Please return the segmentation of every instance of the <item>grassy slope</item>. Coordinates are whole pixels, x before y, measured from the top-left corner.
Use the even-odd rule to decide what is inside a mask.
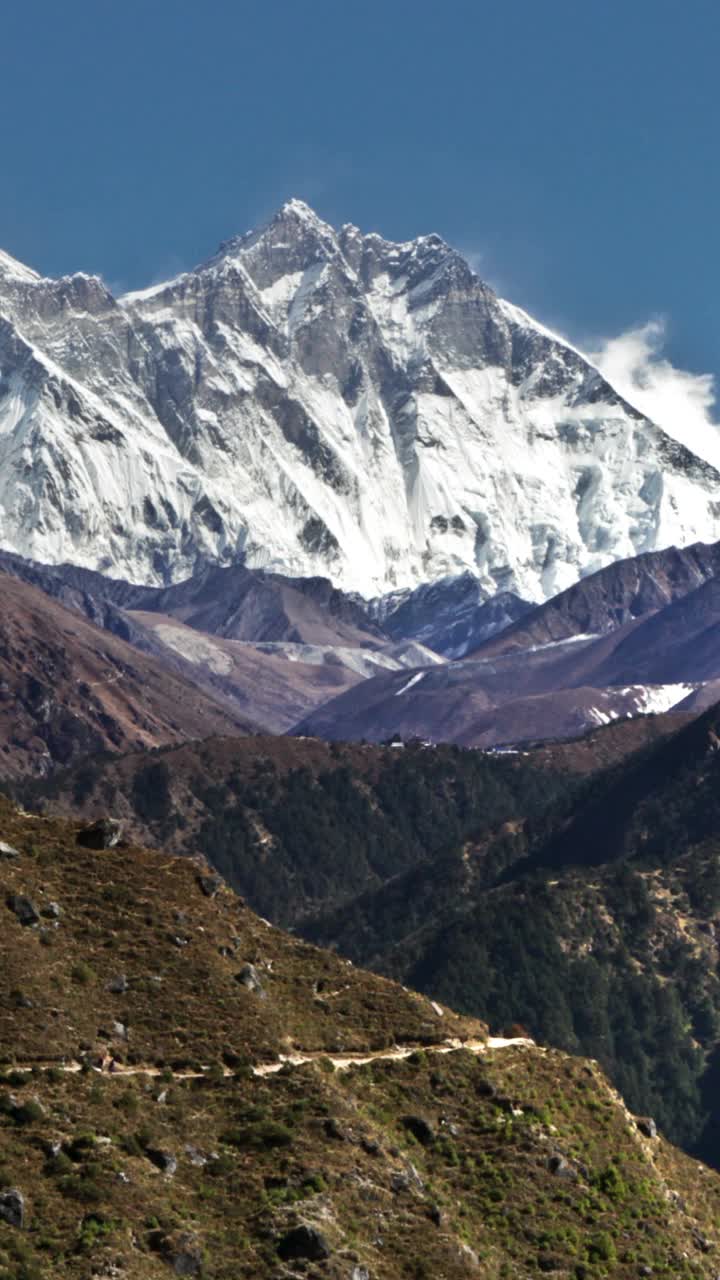
[[[17,815],[3,805],[0,835],[18,848],[20,858],[0,861],[2,895],[23,892],[39,907],[57,901],[61,923],[23,927],[7,905],[0,935],[0,1047],[10,1066],[0,1084],[0,1191],[17,1186],[26,1197],[26,1223],[22,1232],[0,1221],[0,1275],[5,1280],[108,1277],[149,1280],[180,1273],[179,1252],[208,1280],[301,1276],[345,1280],[367,1274],[387,1280],[460,1280],[464,1277],[532,1277],[545,1272],[581,1277],[656,1275],[710,1278],[716,1274],[716,1230],[720,1215],[720,1178],[678,1153],[661,1138],[645,1138],[594,1065],[530,1047],[438,1056],[428,1049],[401,1063],[380,1061],[339,1074],[313,1063],[259,1080],[237,1058],[265,1058],[290,1044],[320,1048],[481,1033],[476,1024],[433,1013],[427,1001],[264,926],[225,889],[210,899],[201,894],[192,862],[133,848],[92,853],[76,846],[74,824]],[[216,1063],[229,1050],[234,1074],[224,1077],[218,1065],[195,1080],[180,1079],[168,1065],[164,1077],[64,1073],[51,1064],[24,1075],[9,1063],[37,1055],[47,1061],[106,1041],[106,1024],[117,1017],[130,1029],[114,1047],[130,1061]],[[323,1232],[329,1255],[319,1262],[283,1263],[277,1249],[288,1230],[302,1222]],[[234,975],[245,960],[255,963],[267,992],[264,1000],[238,986]],[[128,977],[128,992],[111,994],[106,986],[120,970]],[[158,1151],[178,1160],[172,1173],[157,1168]],[[181,929],[190,940],[179,948],[168,937]]]

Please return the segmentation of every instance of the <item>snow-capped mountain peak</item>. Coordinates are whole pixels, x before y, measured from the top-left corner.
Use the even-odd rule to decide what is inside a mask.
[[[468,571],[486,596],[508,590],[525,599],[542,599],[614,559],[662,546],[720,537],[720,475],[627,404],[580,352],[494,293],[437,234],[398,244],[348,225],[336,232],[301,201],[290,200],[258,230],[228,240],[203,265],[116,301],[99,279],[82,275],[48,281],[0,256],[0,489],[0,546],[44,561],[70,560],[138,581],[176,581],[206,563],[236,561],[304,576],[320,574],[367,597]]]
[[[21,263],[4,251],[0,250],[0,278],[8,279],[25,282],[32,282],[42,279],[37,272]]]

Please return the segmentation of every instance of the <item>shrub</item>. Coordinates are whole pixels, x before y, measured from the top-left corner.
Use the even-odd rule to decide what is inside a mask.
[[[61,1178],[59,1185],[62,1192],[65,1196],[85,1204],[99,1204],[103,1198],[103,1193],[98,1176],[98,1171],[90,1167],[77,1174],[72,1174]]]
[[[89,1214],[83,1218],[78,1235],[77,1248],[82,1251],[90,1251],[100,1239],[108,1235],[115,1229],[116,1224],[111,1220],[97,1214]]]
[[[605,1262],[612,1263],[616,1262],[617,1258],[615,1247],[612,1239],[608,1232],[602,1231],[594,1235],[590,1240],[587,1249],[589,1262]]]
[[[12,1117],[16,1124],[23,1126],[37,1123],[43,1119],[45,1115],[44,1110],[40,1104],[32,1099],[12,1109]]]
[[[241,1129],[230,1131],[223,1135],[223,1141],[229,1145],[247,1149],[271,1149],[291,1146],[293,1139],[292,1132],[283,1124],[270,1120],[263,1120],[248,1125]]]
[[[82,986],[86,986],[90,984],[94,978],[94,972],[90,966],[84,961],[79,961],[71,968],[71,980],[76,984]]]

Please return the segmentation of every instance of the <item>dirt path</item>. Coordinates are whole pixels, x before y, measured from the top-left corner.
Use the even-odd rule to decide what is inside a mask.
[[[297,1066],[320,1060],[331,1063],[335,1070],[343,1070],[377,1061],[397,1061],[406,1059],[418,1051],[442,1055],[463,1049],[478,1055],[510,1047],[535,1047],[535,1041],[525,1037],[506,1038],[490,1037],[486,1040],[475,1039],[464,1041],[456,1037],[433,1045],[399,1045],[387,1050],[332,1053],[319,1051],[282,1055],[275,1062],[256,1064],[252,1069],[254,1076],[266,1077],[276,1074],[287,1066]],[[104,1068],[92,1066],[97,1073],[121,1077],[138,1075],[161,1076],[165,1069],[152,1065],[127,1066],[118,1062]],[[11,1069],[29,1073],[36,1067],[53,1066],[67,1073],[80,1073],[84,1063],[74,1060],[69,1062],[14,1064]],[[204,1071],[177,1071],[172,1073],[174,1079],[204,1079]],[[234,1072],[226,1067],[224,1074],[230,1078]]]

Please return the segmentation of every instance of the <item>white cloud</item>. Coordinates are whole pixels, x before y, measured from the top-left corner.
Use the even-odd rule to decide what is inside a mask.
[[[668,434],[720,469],[720,424],[715,421],[713,412],[716,401],[715,381],[712,374],[697,374],[676,368],[663,354],[667,327],[662,320],[654,319],[617,337],[603,340],[589,357],[615,389],[636,408],[666,430]]]

